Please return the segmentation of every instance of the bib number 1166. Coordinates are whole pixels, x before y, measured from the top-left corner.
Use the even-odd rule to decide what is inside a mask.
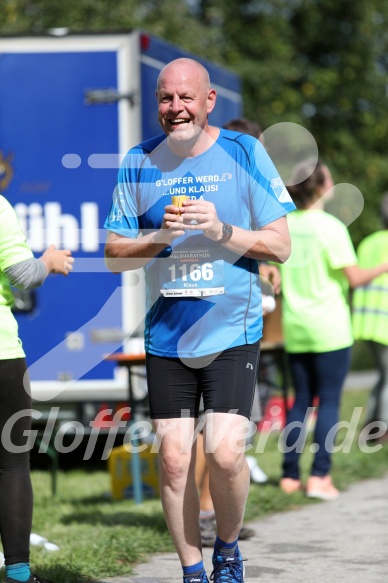
[[[177,278],[187,282],[188,278],[190,281],[197,282],[201,280],[206,281],[212,281],[214,274],[213,269],[213,265],[210,263],[205,263],[201,265],[197,264],[183,264],[178,267],[174,264],[169,267],[169,271],[171,272],[171,281],[176,281]]]

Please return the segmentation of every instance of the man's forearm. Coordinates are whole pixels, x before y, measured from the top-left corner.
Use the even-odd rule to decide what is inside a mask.
[[[230,240],[224,246],[239,255],[263,261],[274,261],[280,263],[285,262],[289,257],[291,250],[290,238],[287,230],[278,230],[269,228],[257,231],[247,231],[237,227],[233,227],[233,234]]]
[[[109,270],[116,273],[137,269],[144,266],[171,244],[173,238],[178,234],[163,228],[157,231],[150,232],[138,238],[131,238],[109,233],[105,249],[105,262]],[[282,263],[288,259],[291,247],[289,234],[286,219],[282,218],[257,231],[250,231],[234,226],[232,237],[223,246],[238,255],[260,260],[269,260]]]
[[[105,247],[105,262],[108,269],[115,273],[120,273],[125,271],[134,270],[144,266],[160,253],[160,252],[171,243],[166,235],[160,234],[160,231],[154,231],[139,238],[134,239],[125,237],[109,237]]]

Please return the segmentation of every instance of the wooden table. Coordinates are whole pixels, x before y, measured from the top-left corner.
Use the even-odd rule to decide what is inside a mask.
[[[116,363],[118,366],[122,366],[128,368],[128,402],[131,409],[131,418],[133,419],[136,413],[137,402],[134,398],[132,388],[132,366],[138,366],[145,365],[145,353],[134,354],[124,353],[115,353],[105,357],[105,360]]]

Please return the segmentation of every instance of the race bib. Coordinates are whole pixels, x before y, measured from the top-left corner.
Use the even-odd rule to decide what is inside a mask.
[[[164,297],[202,297],[218,295],[226,293],[224,279],[224,261],[216,257],[213,249],[179,249],[174,250],[163,266],[164,282],[160,291]]]

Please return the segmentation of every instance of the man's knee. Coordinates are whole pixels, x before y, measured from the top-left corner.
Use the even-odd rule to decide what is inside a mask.
[[[245,457],[243,452],[236,452],[228,448],[220,448],[212,454],[207,455],[207,461],[210,471],[214,471],[222,474],[226,477],[232,477],[241,473],[245,463]]]
[[[190,467],[191,461],[190,455],[181,453],[178,448],[163,448],[159,454],[159,462],[164,471],[168,474],[172,476],[178,477],[188,472]]]
[[[171,431],[163,436],[160,441],[159,456],[159,468],[160,470],[168,481],[178,481],[186,477],[190,470],[190,467],[194,472],[194,463],[195,459],[193,455],[193,448],[182,448],[182,441],[179,432]]]

